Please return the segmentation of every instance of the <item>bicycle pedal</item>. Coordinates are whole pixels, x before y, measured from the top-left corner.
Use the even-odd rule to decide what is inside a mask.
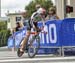
[[[25,52],[26,53],[29,51],[26,49]]]

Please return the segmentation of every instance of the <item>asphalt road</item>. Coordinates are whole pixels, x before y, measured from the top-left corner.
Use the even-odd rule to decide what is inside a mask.
[[[17,57],[16,51],[14,52],[15,51],[11,51],[7,50],[7,52],[5,48],[0,48],[0,63],[75,63],[75,57],[74,56],[70,57],[57,57],[49,54],[47,55],[36,55],[35,58],[29,58],[27,54],[28,53],[24,53],[24,55],[23,56],[19,58],[20,57]],[[4,50],[5,50],[5,51],[4,52]]]

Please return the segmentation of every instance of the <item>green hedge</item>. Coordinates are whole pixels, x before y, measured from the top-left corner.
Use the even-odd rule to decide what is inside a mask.
[[[7,30],[1,30],[0,33],[0,48],[2,46],[6,46],[7,44],[8,37],[10,36],[10,32]]]

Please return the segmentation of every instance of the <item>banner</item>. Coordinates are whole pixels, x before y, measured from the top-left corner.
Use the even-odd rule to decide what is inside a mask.
[[[13,36],[10,36],[7,43],[9,48],[15,47],[14,46],[14,41]]]
[[[15,32],[12,36],[12,37],[13,38],[9,37],[8,42],[8,46],[10,49],[10,47],[14,47],[14,46],[18,48],[19,47],[21,42],[25,36],[26,32],[26,27],[25,27],[19,31]],[[13,46],[11,46],[11,45],[12,45]]]
[[[47,20],[44,27],[44,31],[48,32],[46,33],[48,34],[40,33],[39,35],[41,40],[40,43],[40,47],[42,47],[41,46],[45,48],[42,48],[39,49],[38,54],[50,54],[51,53],[52,54],[57,53],[58,55],[58,50],[57,52],[58,48],[46,48],[49,47],[61,47],[61,36],[60,38],[61,32],[60,33],[61,28],[61,25],[62,21],[60,20],[56,21],[58,20],[51,20],[53,21],[48,20],[48,22]],[[39,23],[38,26],[42,27],[42,23]]]
[[[62,46],[75,46],[75,18],[66,18],[68,19],[64,19],[62,22],[62,26],[61,29],[62,29],[61,31],[62,35],[61,33],[62,41]]]
[[[61,22],[63,22],[59,20],[59,21],[54,20],[52,21],[46,21],[44,28],[43,32],[44,31],[48,33],[47,34],[39,32],[41,33],[39,33],[40,39],[40,45],[45,47],[46,46],[61,46],[60,43],[60,35],[59,37],[60,33]],[[19,31],[14,33],[15,36],[13,37],[16,39],[12,39],[15,41],[15,46],[18,47],[19,47],[19,45],[22,40],[25,36],[26,32],[26,28],[23,28],[23,29]],[[42,23],[40,23],[38,24],[39,28],[43,26]],[[8,41],[8,45],[9,47],[9,43]],[[33,31],[33,29],[30,30]],[[31,35],[30,39],[32,37]],[[8,40],[9,40],[9,39],[8,38]],[[11,43],[11,42],[10,41],[10,43]]]
[[[45,23],[44,30],[42,30],[47,32],[47,34],[39,32],[41,33],[39,33],[40,39],[40,48],[41,46],[44,47],[43,51],[41,52],[48,52],[49,51],[49,52],[56,51],[56,49],[52,49],[50,48],[50,50],[48,48],[48,50],[44,48],[47,47],[45,48],[49,47],[57,47],[68,46],[75,46],[75,18],[66,18],[68,19],[60,20],[53,20],[49,21],[51,20],[45,21]],[[8,47],[13,47],[14,45],[14,40],[15,42],[15,46],[18,47],[19,47],[20,43],[25,36],[26,32],[26,27],[23,28],[23,29],[19,31],[14,34],[16,36],[14,38],[16,39],[14,39],[10,37],[9,36],[8,43]],[[39,28],[41,28],[43,25],[41,21],[40,23],[38,23]],[[29,39],[32,38],[32,35],[31,35]],[[33,31],[33,29],[30,30]],[[42,49],[38,50],[41,51],[41,50]],[[39,53],[41,53],[40,51]]]
[[[44,31],[48,33],[47,34],[41,33],[39,34],[41,41],[40,40],[40,45],[45,47],[46,46],[51,46],[49,47],[54,46],[61,46],[60,41],[60,33],[61,23],[62,21],[61,20],[57,21],[56,20],[50,21],[51,20],[47,21],[46,22],[44,27]],[[39,27],[42,27],[42,23],[39,23]]]

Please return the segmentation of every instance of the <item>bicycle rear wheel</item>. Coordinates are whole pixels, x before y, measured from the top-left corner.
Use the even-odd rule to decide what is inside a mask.
[[[28,55],[31,59],[32,58],[37,54],[38,50],[40,47],[40,38],[38,34],[37,36],[33,36],[31,40],[29,42],[28,51]]]

